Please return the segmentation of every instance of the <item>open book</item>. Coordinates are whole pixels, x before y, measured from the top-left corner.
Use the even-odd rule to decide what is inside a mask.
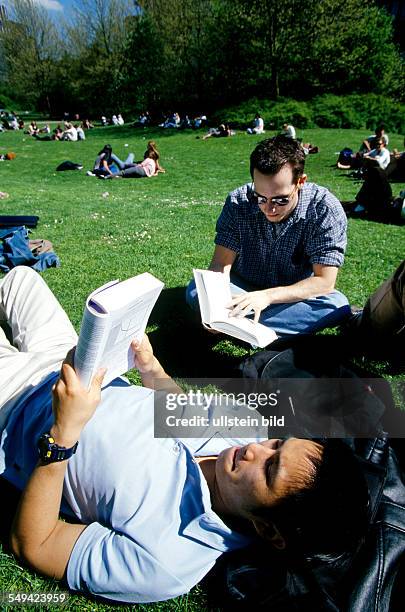
[[[274,341],[277,337],[276,333],[271,329],[259,323],[254,323],[251,319],[244,317],[239,318],[234,316],[230,316],[230,310],[226,306],[232,301],[232,296],[230,282],[228,276],[220,272],[205,270],[194,269],[193,271],[198,295],[202,321],[206,326],[242,340],[255,346],[264,347]],[[238,288],[238,293],[245,292]]]
[[[144,273],[121,282],[117,280],[107,283],[90,294],[86,301],[74,362],[75,369],[83,385],[88,388],[94,375],[100,367],[106,367],[107,371],[103,383],[104,388],[110,381],[134,367],[134,356],[130,344],[133,339],[139,340],[143,337],[150,314],[163,287],[163,283],[149,273]]]

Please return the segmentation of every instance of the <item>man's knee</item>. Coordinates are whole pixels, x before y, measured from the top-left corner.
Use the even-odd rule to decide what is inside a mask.
[[[344,308],[346,307],[350,309],[349,303],[347,298],[344,294],[337,290],[335,290],[326,296],[327,300],[330,304],[332,309],[336,310],[339,309]]]
[[[3,279],[0,285],[5,284],[9,285],[12,284],[19,284],[27,278],[30,282],[34,282],[39,276],[37,272],[31,268],[27,266],[17,266],[9,271]]]

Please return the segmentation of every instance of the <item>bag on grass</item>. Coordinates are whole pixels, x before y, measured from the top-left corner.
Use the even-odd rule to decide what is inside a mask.
[[[83,165],[66,160],[57,166],[56,171],[78,170],[79,170],[83,169]]]
[[[338,159],[338,163],[344,166],[351,167],[353,151],[352,149],[345,147],[344,149],[340,151]]]

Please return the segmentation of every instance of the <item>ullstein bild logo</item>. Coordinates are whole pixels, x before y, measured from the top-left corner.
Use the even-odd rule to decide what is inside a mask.
[[[285,421],[285,416],[278,417],[274,416],[265,417],[261,415],[258,417],[253,417],[249,416],[243,417],[223,415],[218,416],[211,419],[200,415],[196,415],[189,417],[177,417],[173,415],[166,416],[165,422],[168,427],[206,427],[210,426],[220,428],[243,427],[284,427]]]

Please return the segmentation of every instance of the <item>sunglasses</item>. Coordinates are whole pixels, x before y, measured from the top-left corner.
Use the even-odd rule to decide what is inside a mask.
[[[252,190],[250,193],[250,198],[253,203],[259,206],[264,206],[268,204],[275,206],[285,206],[289,204],[293,196],[297,190],[299,185],[296,184],[291,193],[287,196],[279,196],[269,198],[260,194],[255,191],[254,187],[254,183],[251,184]]]

